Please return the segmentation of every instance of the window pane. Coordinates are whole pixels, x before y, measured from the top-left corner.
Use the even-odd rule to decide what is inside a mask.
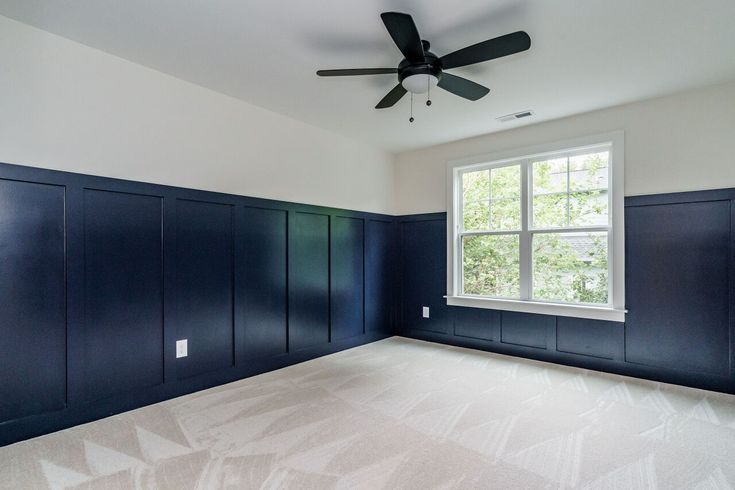
[[[521,204],[520,200],[521,188],[521,177],[520,164],[486,170],[462,173],[463,197],[463,225],[465,231],[512,231],[521,229]]]
[[[560,192],[567,193],[567,157],[553,159],[533,162],[532,168],[533,174],[533,195],[546,194]]]
[[[549,228],[566,227],[568,222],[568,200],[567,189],[568,161],[567,157],[534,162],[532,163],[532,180],[533,205],[532,227],[537,228]]]
[[[477,201],[487,201],[490,197],[490,175],[488,170],[481,170],[483,171],[468,172],[462,173],[463,195],[463,202],[465,203]]]
[[[463,293],[467,294],[497,297],[520,298],[519,273],[519,234],[512,235],[497,235],[469,236],[463,237]]]
[[[520,182],[521,176],[520,165],[514,165],[503,167],[491,169],[490,177],[491,183],[491,193],[490,197],[493,199],[513,197],[514,198],[520,198],[520,193],[521,189]]]
[[[519,230],[521,227],[521,203],[520,199],[521,189],[521,177],[520,164],[497,168],[490,169],[490,183],[491,187],[490,192],[490,220],[491,230],[496,231],[504,231]]]
[[[521,229],[521,212],[520,199],[506,198],[508,199],[492,200],[490,204],[490,208],[491,230],[496,231],[512,231]]]
[[[608,304],[608,256],[606,232],[584,233],[575,233],[550,233],[533,235],[533,297],[536,299],[577,303]]]
[[[481,201],[465,203],[463,211],[463,222],[464,230],[471,231],[488,230],[489,222],[489,201],[485,200],[486,201]]]
[[[569,212],[570,220],[569,226],[608,226],[608,194],[606,190],[600,191],[594,191],[580,191],[571,193],[569,202],[570,208]]]
[[[570,176],[570,191],[605,190],[608,188],[608,164],[609,152],[606,151],[574,156],[569,158]]]
[[[567,217],[568,195],[565,193],[561,194],[547,194],[533,197],[533,228],[558,228],[567,226]]]
[[[608,164],[609,152],[605,151],[570,157],[570,221],[569,226],[586,226],[597,225],[606,226],[608,222]]]
[[[467,172],[462,174],[463,196],[463,228],[470,231],[489,230],[489,225],[490,170],[481,170],[483,171]]]
[[[593,226],[600,225],[605,227],[608,223],[608,199],[607,195],[609,150],[542,161],[532,162],[533,190],[533,209],[532,224],[533,228],[551,228]]]

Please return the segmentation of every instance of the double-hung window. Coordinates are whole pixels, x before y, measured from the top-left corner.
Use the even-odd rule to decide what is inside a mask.
[[[557,144],[450,163],[448,167],[448,200],[450,204],[448,225],[448,304],[619,321],[624,321],[623,168],[623,136],[621,131]]]

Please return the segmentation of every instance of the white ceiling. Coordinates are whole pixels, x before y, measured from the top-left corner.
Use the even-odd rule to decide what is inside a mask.
[[[466,0],[451,2],[444,0],[105,0],[0,0],[1,14],[172,75],[286,115],[394,151],[407,150],[555,118],[735,78],[735,0]],[[393,109],[375,110],[374,105],[397,83],[393,75],[325,79],[314,76],[317,69],[396,66],[401,58],[381,22],[379,12],[391,10],[412,13],[422,38],[430,40],[433,51],[440,56],[465,46],[517,30],[526,30],[533,40],[530,51],[451,72],[491,87],[490,95],[473,103],[439,90],[434,91],[430,109],[419,95],[415,104],[416,122],[409,126],[409,96],[404,97]],[[502,124],[495,121],[497,116],[528,109],[537,113],[533,118]]]

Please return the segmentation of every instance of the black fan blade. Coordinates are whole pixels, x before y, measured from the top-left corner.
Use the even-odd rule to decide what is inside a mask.
[[[399,83],[374,107],[377,109],[379,109],[391,107],[397,103],[406,93],[406,89]]]
[[[463,98],[473,101],[480,99],[489,92],[488,88],[471,81],[467,79],[446,73],[443,72],[437,86]]]
[[[443,68],[448,69],[465,66],[490,60],[524,51],[529,49],[531,44],[531,40],[528,34],[522,30],[514,33],[509,34],[485,41],[459,50],[446,55],[440,58]]]
[[[422,62],[424,59],[424,52],[421,40],[415,24],[411,16],[407,14],[395,12],[383,12],[381,17],[389,33],[397,46],[406,59],[412,62]]]
[[[395,74],[398,70],[395,68],[360,68],[358,69],[344,69],[322,70],[318,70],[316,74],[323,77],[336,76],[344,76],[367,75],[390,74]]]

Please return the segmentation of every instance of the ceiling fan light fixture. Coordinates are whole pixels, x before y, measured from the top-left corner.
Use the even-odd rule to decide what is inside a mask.
[[[439,78],[431,74],[413,74],[403,79],[401,83],[406,90],[412,93],[417,94],[426,93],[429,89],[429,87],[433,88],[437,86]]]

